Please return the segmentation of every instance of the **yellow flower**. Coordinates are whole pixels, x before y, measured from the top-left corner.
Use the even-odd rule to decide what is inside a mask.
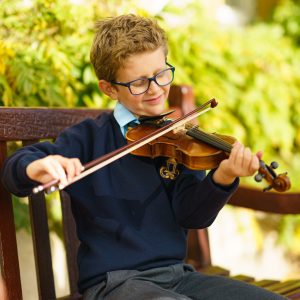
[[[5,73],[7,64],[6,65],[7,60],[13,58],[15,55],[15,53],[10,45],[6,44],[5,43],[5,42],[0,40],[0,58],[1,56],[0,63],[0,74],[4,74]]]

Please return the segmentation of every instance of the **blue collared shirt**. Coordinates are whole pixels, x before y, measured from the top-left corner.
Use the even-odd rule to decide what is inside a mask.
[[[113,113],[116,120],[120,127],[121,133],[122,131],[123,136],[125,136],[127,130],[127,126],[126,125],[132,121],[136,121],[138,125],[139,123],[139,122],[135,115],[131,112],[124,106],[119,102],[118,101],[115,107]]]

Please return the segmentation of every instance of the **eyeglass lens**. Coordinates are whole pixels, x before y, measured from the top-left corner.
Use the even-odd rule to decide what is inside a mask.
[[[130,83],[130,89],[132,94],[141,94],[147,91],[150,85],[150,80],[146,78],[142,78],[134,81]],[[170,84],[173,80],[174,73],[173,73],[172,69],[167,69],[165,70],[160,72],[154,76],[154,81],[160,86],[164,86]]]

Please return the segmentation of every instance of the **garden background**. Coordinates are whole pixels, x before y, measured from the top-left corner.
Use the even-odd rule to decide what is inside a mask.
[[[107,107],[112,109],[115,103],[100,93],[89,59],[89,53],[93,35],[94,22],[100,18],[109,17],[130,12],[157,18],[161,26],[166,30],[169,40],[169,62],[176,66],[175,83],[193,85],[198,105],[213,97],[219,100],[219,106],[199,119],[202,129],[235,136],[254,151],[263,149],[265,162],[278,161],[280,171],[288,171],[292,184],[292,192],[300,191],[300,49],[300,0],[274,1],[221,0],[207,1],[192,0],[188,1],[86,0],[1,0],[0,5],[0,106]],[[213,263],[224,266],[236,273],[252,275],[256,277],[280,278],[299,277],[300,269],[300,216],[265,214],[228,206],[223,210],[210,230]],[[48,200],[51,219],[50,227],[53,231],[54,259],[57,263],[56,279],[59,283],[59,289],[64,290],[66,278],[61,269],[62,265],[60,215],[59,204],[54,193]],[[27,248],[26,239],[30,238],[27,199],[14,200],[15,219],[19,234],[21,269],[26,270],[27,266],[22,264],[33,256],[32,249]],[[22,280],[25,299],[36,299],[32,291],[33,281],[26,285],[26,275]],[[251,179],[243,180],[243,184],[252,185],[262,189],[262,184],[257,184]],[[274,272],[274,262],[278,268]]]

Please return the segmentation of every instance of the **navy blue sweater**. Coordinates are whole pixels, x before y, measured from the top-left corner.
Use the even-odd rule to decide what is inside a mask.
[[[212,180],[212,171],[206,177],[204,171],[192,171],[182,167],[180,175],[174,180],[163,179],[159,174],[159,169],[164,162],[164,158],[153,159],[134,156],[129,154],[66,188],[72,200],[72,208],[76,223],[78,236],[81,242],[78,254],[79,280],[78,284],[80,292],[105,279],[106,272],[123,269],[134,269],[143,270],[182,262],[186,253],[187,228],[204,228],[212,224],[218,213],[238,186],[238,178],[231,187],[223,188],[215,184]],[[119,127],[112,114],[103,114],[95,120],[88,119],[64,131],[58,138],[55,143],[44,142],[25,147],[17,151],[7,160],[3,169],[2,182],[9,191],[20,196],[29,195],[36,183],[29,179],[25,171],[26,167],[30,162],[50,154],[58,154],[68,157],[78,157],[83,164],[112,151],[126,144]]]

